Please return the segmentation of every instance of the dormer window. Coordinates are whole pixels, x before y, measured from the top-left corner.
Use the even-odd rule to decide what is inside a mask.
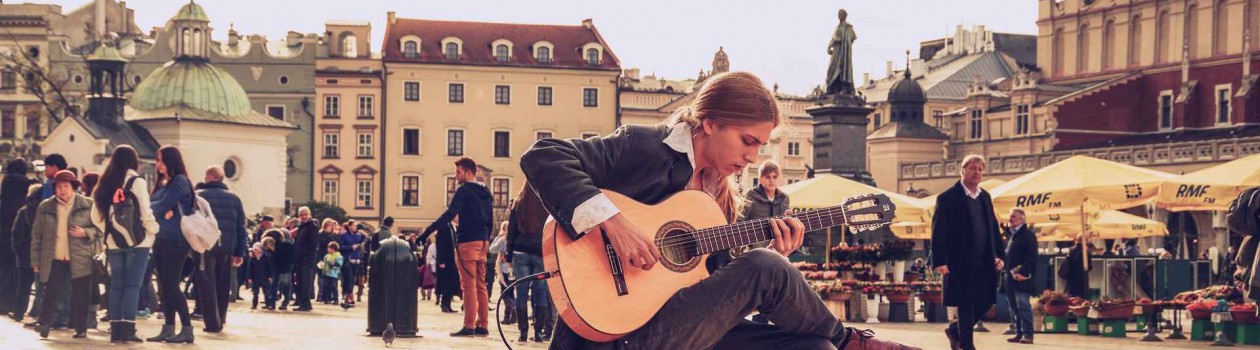
[[[403,45],[403,53],[404,57],[409,58],[414,58],[418,57],[418,45],[416,41],[406,41]]]
[[[502,62],[508,62],[510,57],[510,51],[508,46],[503,44],[495,46],[495,57],[497,61]]]
[[[460,55],[460,48],[458,43],[453,42],[449,42],[444,45],[444,55],[447,60],[455,60],[459,59]]]
[[[552,63],[553,59],[552,53],[554,48],[552,44],[548,42],[544,41],[540,41],[533,44],[534,56],[535,60],[539,63]]]
[[[588,48],[585,52],[585,59],[588,65],[600,65],[600,57],[601,55],[599,50],[595,48]]]
[[[342,46],[342,53],[343,57],[353,58],[357,57],[357,39],[353,34],[347,34],[343,36],[341,44]]]

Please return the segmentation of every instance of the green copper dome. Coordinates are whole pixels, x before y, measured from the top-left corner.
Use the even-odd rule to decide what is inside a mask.
[[[91,55],[86,58],[89,61],[105,61],[124,62],[128,62],[128,60],[122,56],[118,50],[111,45],[102,43],[98,47]]]
[[[189,3],[182,7],[178,13],[170,20],[175,21],[183,20],[207,22],[210,21],[208,16],[202,7],[194,2],[190,1]]]
[[[175,107],[183,107],[225,116],[239,116],[252,112],[249,98],[239,83],[228,73],[204,61],[196,60],[180,60],[176,59],[155,70],[137,86],[131,100],[131,106],[139,110],[157,110]]]

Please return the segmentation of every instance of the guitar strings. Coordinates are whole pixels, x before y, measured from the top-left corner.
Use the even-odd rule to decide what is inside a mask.
[[[760,228],[768,223],[771,218],[763,218],[715,228],[710,228],[692,231],[690,236],[682,236],[668,237],[661,240],[662,244],[657,249],[670,248],[705,241],[719,241],[748,233],[748,229]],[[821,225],[823,219],[831,219],[831,224],[823,226],[835,226],[835,211],[845,212],[842,206],[810,211],[799,215],[790,216],[807,221],[818,220]],[[718,234],[708,235],[703,235],[717,230]],[[840,222],[846,222],[843,218]]]

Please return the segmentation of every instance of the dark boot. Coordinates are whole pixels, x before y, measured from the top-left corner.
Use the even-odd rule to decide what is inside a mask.
[[[135,323],[129,322],[119,322],[122,327],[119,334],[119,340],[123,342],[139,342],[143,344],[144,340],[136,336],[136,332]]]
[[[122,331],[122,327],[121,322],[114,322],[110,321],[110,343],[120,343],[121,341],[119,335]]]
[[[187,325],[181,327],[179,334],[165,339],[165,343],[186,343],[190,344],[194,343],[193,326]]]
[[[157,336],[146,339],[149,342],[162,342],[173,336],[174,336],[174,325],[163,325],[161,331]]]

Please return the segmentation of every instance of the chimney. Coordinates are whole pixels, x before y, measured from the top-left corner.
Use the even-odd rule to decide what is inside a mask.
[[[387,14],[387,24],[392,25],[396,23],[396,12],[394,11],[388,11]]]
[[[94,3],[95,16],[94,17],[94,39],[98,39],[103,38],[103,36],[107,30],[105,26],[106,20],[106,0],[96,0]]]
[[[593,20],[589,18],[582,20],[582,26],[589,29],[594,27]]]
[[[864,86],[870,83],[871,81],[870,72],[864,72],[863,75],[863,79],[862,83]]]
[[[886,76],[890,77],[894,75],[894,68],[893,61],[889,60],[890,61],[886,61]]]

